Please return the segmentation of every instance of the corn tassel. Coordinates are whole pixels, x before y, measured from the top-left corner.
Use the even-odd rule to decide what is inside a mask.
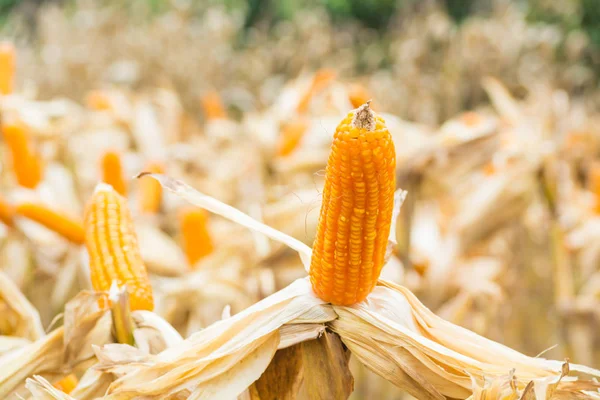
[[[42,178],[42,168],[41,161],[38,156],[31,150],[26,131],[24,127],[17,124],[11,123],[3,126],[3,133],[4,139],[8,146],[11,152],[13,169],[18,182],[21,186],[32,189],[38,185]]]
[[[141,179],[139,183],[140,187],[140,210],[144,213],[154,214],[159,211],[162,199],[162,186],[154,179],[146,177]],[[164,169],[162,165],[158,163],[148,163],[145,169],[146,172],[155,173],[164,173]]]
[[[67,394],[71,393],[78,383],[78,380],[75,374],[69,374],[54,384],[53,386],[58,389]]]
[[[314,292],[323,300],[340,305],[351,305],[365,299],[375,286],[384,263],[393,210],[395,183],[395,155],[394,144],[382,118],[375,115],[367,103],[349,114],[337,127],[327,165],[323,199],[310,267],[310,278]]]
[[[0,44],[0,93],[4,95],[12,94],[13,90],[14,78],[16,66],[16,58],[14,44],[7,42]]]
[[[195,265],[198,261],[212,252],[214,248],[213,243],[207,228],[207,215],[205,211],[200,209],[192,209],[183,211],[180,215],[180,225],[183,249],[190,265]]]
[[[33,203],[25,202],[16,206],[16,214],[36,222],[55,232],[70,241],[76,244],[84,244],[84,237],[83,228],[80,222],[73,219],[65,215],[52,210],[45,205]]]
[[[99,184],[87,205],[85,215],[85,241],[89,256],[92,285],[96,291],[109,291],[114,280],[120,286],[126,285],[130,298],[131,310],[153,310],[153,299],[152,290],[145,266],[142,261],[131,215],[124,197],[120,196],[111,186],[104,184]]]
[[[14,226],[14,217],[15,211],[11,204],[8,203],[5,199],[0,196],[0,221],[6,225],[10,227]]]
[[[107,151],[103,156],[101,161],[102,181],[112,186],[120,195],[125,196],[127,195],[127,188],[126,183],[123,177],[123,169],[120,154],[114,151]]]
[[[336,75],[335,71],[328,69],[322,69],[317,71],[309,88],[304,94],[301,98],[298,104],[297,109],[297,113],[303,114],[307,112],[311,102],[315,95],[316,95],[328,86],[330,82],[334,80]]]
[[[215,91],[210,91],[201,98],[201,103],[204,114],[208,121],[209,120],[226,119],[227,115],[219,94]]]
[[[279,140],[278,148],[277,152],[279,156],[286,156],[292,153],[296,149],[302,138],[307,129],[307,125],[305,121],[301,120],[297,120],[299,121],[292,122],[286,125],[281,132]]]

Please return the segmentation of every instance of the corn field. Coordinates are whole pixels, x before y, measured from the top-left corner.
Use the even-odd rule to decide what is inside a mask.
[[[75,0],[17,4],[0,21],[0,384],[0,399],[66,400],[189,399],[289,400],[320,399],[426,399],[517,400],[600,399],[600,25],[588,0],[542,1],[381,1],[274,2],[94,1]]]

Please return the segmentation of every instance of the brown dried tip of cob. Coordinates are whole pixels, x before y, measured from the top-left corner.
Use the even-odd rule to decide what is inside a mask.
[[[384,264],[393,211],[395,184],[395,151],[393,141],[384,121],[371,110],[368,102],[349,114],[337,127],[327,165],[323,199],[310,267],[310,279],[314,291],[322,300],[339,305],[351,305],[364,300],[374,287]]]

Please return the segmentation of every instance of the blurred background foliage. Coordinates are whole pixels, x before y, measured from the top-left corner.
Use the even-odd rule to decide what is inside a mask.
[[[340,23],[352,21],[377,30],[385,30],[393,17],[410,9],[422,7],[429,3],[435,2],[443,5],[451,17],[458,23],[470,16],[490,12],[493,3],[504,2],[512,2],[527,10],[529,21],[533,23],[540,22],[558,25],[566,30],[580,29],[586,32],[597,46],[600,46],[600,2],[596,0],[474,0],[315,0],[301,1],[297,0],[187,0],[186,2],[200,9],[216,4],[225,4],[229,10],[242,11],[245,15],[246,27],[251,27],[261,23],[268,23],[272,25],[279,21],[293,18],[296,13],[302,10],[317,7],[325,7],[333,21]],[[42,5],[49,3],[68,3],[73,0],[0,0],[0,16],[4,21],[7,15],[16,9],[33,10]],[[182,0],[147,0],[148,8],[155,14],[169,9],[175,3],[182,3]],[[130,2],[122,0],[108,0],[126,7]]]
[[[401,20],[404,14],[409,15],[416,10],[430,6],[433,2],[443,7],[458,25],[470,16],[485,16],[492,12],[494,3],[514,3],[524,10],[530,23],[543,23],[558,26],[564,33],[579,30],[587,34],[596,50],[600,49],[600,0],[417,0],[231,0],[146,0],[150,15],[168,11],[174,4],[183,3],[200,11],[216,4],[224,4],[229,11],[244,13],[246,33],[250,28],[261,25],[275,26],[278,22],[292,19],[299,11],[315,8],[325,8],[334,24],[356,23],[381,33],[388,29],[391,22]],[[38,7],[50,3],[68,5],[75,0],[0,0],[0,23],[6,21],[11,12],[17,10],[29,15],[33,25],[35,12]],[[105,0],[126,8],[135,2],[120,0]]]
[[[319,68],[333,68],[346,80],[359,80],[375,98],[384,99],[387,109],[411,120],[427,123],[439,123],[460,111],[476,107],[487,99],[480,85],[481,77],[492,75],[504,82],[513,95],[522,97],[537,86],[548,83],[574,96],[584,97],[591,108],[600,109],[600,0],[211,0],[0,0],[0,26],[4,36],[11,38],[21,47],[20,79],[34,78],[42,97],[67,94],[76,99],[101,82],[114,70],[133,60],[137,60],[135,84],[148,87],[168,81],[180,92],[187,107],[195,105],[199,91],[211,89],[219,90],[229,103],[241,107],[259,108],[271,102],[285,80]],[[239,99],[240,88],[250,93],[251,99]]]

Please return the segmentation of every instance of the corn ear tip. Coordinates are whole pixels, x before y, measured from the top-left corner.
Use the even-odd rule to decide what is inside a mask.
[[[94,191],[94,194],[101,192],[114,192],[115,190],[112,185],[109,184],[104,182],[101,182],[97,184]]]

